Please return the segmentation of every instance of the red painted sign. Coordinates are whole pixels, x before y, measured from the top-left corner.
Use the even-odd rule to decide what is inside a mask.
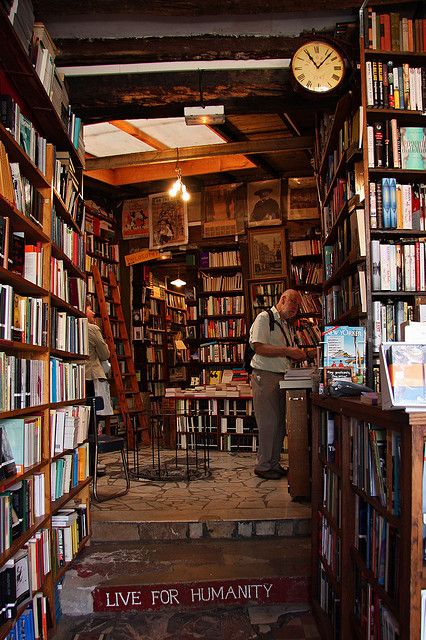
[[[265,579],[248,579],[202,582],[182,584],[123,586],[119,587],[109,586],[98,587],[92,592],[95,612],[127,611],[132,610],[154,611],[170,608],[188,608],[242,604],[276,604],[292,602],[307,602],[309,598],[308,587],[308,581],[306,577],[277,577]]]

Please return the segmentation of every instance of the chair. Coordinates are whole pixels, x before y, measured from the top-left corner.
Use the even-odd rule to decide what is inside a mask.
[[[128,468],[126,450],[126,443],[124,438],[119,436],[104,434],[98,435],[98,422],[97,411],[101,410],[104,406],[103,399],[99,396],[87,398],[87,403],[91,408],[91,422],[94,431],[89,433],[89,441],[91,449],[91,459],[93,478],[93,496],[97,502],[102,502],[110,499],[119,497],[127,494],[130,488],[130,478]],[[109,453],[120,452],[125,476],[126,484],[125,489],[113,494],[109,494],[106,496],[99,496],[97,484],[98,476],[98,460],[99,454]]]

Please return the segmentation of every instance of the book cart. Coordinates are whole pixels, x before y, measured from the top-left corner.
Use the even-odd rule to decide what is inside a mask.
[[[84,209],[81,195],[82,161],[70,139],[68,129],[55,110],[8,18],[0,8],[0,74],[2,81],[2,112],[5,118],[0,125],[1,172],[0,209],[1,246],[0,285],[2,297],[0,355],[2,386],[0,404],[0,419],[3,460],[0,478],[0,497],[3,527],[0,537],[0,568],[2,603],[0,618],[0,638],[4,638],[13,627],[27,630],[31,627],[47,638],[48,628],[56,627],[58,588],[65,572],[90,537],[89,459],[87,437],[88,411],[85,405],[84,361],[88,350],[84,268]],[[5,444],[10,440],[13,444],[16,469]]]

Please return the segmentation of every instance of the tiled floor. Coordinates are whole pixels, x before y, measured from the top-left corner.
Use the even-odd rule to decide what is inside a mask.
[[[93,520],[104,520],[111,516],[111,512],[119,513],[123,521],[148,521],[152,522],[192,520],[205,521],[214,519],[219,520],[240,520],[306,518],[310,518],[310,504],[292,501],[289,494],[287,478],[273,481],[266,481],[254,476],[254,453],[224,453],[212,451],[210,459],[210,467],[208,475],[189,481],[185,477],[178,481],[132,479],[130,492],[126,496],[101,503],[93,503]],[[107,464],[109,474],[99,480],[99,493],[115,490],[123,482],[118,464],[115,459],[105,455],[101,460]],[[171,474],[174,468],[174,451],[164,451],[160,454],[163,470],[166,462]],[[140,467],[148,473],[152,470],[150,448],[142,451]],[[185,455],[179,452],[179,467],[185,471]]]

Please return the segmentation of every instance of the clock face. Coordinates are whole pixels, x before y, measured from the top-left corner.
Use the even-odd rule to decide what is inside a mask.
[[[313,93],[326,93],[334,90],[343,80],[345,73],[345,66],[344,61],[341,55],[333,46],[326,42],[320,41],[311,41],[300,47],[295,53],[291,62],[291,69],[295,79],[303,88]]]

